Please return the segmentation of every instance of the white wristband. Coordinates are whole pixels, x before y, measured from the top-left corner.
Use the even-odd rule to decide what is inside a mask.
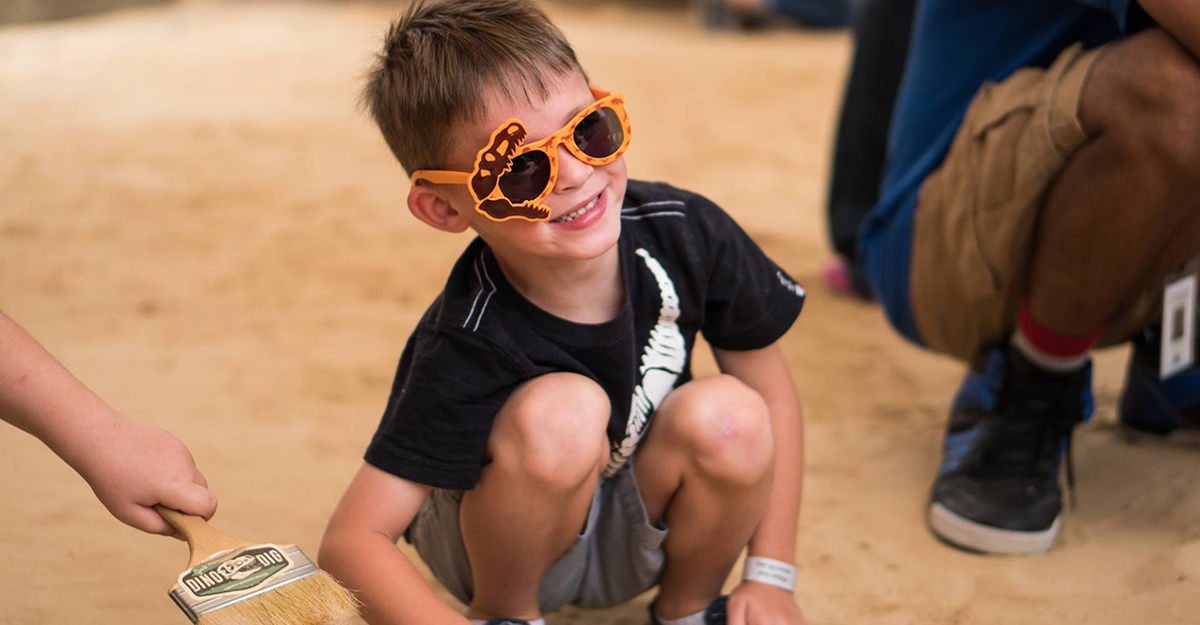
[[[789,592],[794,592],[796,583],[797,571],[796,567],[785,562],[769,558],[751,556],[745,559],[743,575],[743,580],[760,583],[780,588]]]

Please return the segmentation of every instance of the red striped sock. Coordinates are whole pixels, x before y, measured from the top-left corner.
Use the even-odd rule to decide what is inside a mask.
[[[1020,305],[1017,328],[1012,337],[1011,345],[1041,369],[1057,372],[1069,372],[1079,369],[1086,363],[1088,354],[1106,328],[1101,328],[1095,332],[1083,335],[1069,335],[1053,331],[1038,323],[1029,312],[1028,303],[1024,301]]]

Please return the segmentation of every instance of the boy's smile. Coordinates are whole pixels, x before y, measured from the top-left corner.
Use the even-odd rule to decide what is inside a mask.
[[[569,212],[556,218],[551,218],[550,223],[569,229],[582,229],[595,221],[606,211],[607,205],[603,202],[604,196],[604,191],[593,197],[581,206],[573,209]]]

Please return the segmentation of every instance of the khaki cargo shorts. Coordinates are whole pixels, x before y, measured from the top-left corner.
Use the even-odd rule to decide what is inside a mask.
[[[920,190],[914,224],[910,286],[911,307],[919,335],[928,347],[972,363],[983,351],[1006,340],[1013,332],[1032,254],[1034,230],[1045,193],[1067,161],[1089,138],[1078,117],[1082,90],[1104,47],[1085,52],[1078,44],[1061,53],[1049,69],[1024,68],[1002,82],[985,84],[973,99],[942,166],[927,178]],[[1151,319],[1161,302],[1159,284],[1113,322],[1101,341],[1101,346],[1125,340]]]

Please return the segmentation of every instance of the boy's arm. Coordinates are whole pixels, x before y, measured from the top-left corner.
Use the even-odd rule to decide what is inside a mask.
[[[433,488],[396,477],[365,462],[346,491],[329,521],[318,555],[319,565],[356,593],[364,605],[364,618],[372,625],[432,624],[466,625],[468,621],[440,600],[396,544]]]
[[[194,515],[211,518],[218,504],[185,445],[163,428],[125,418],[85,386],[17,324],[0,311],[0,418],[37,437],[86,480],[100,501],[118,520],[145,532],[178,535],[152,508],[157,503]]]
[[[800,403],[789,371],[777,342],[765,348],[745,351],[713,349],[717,363],[722,372],[736,377],[759,393],[768,406],[776,447],[773,484],[763,518],[749,544],[748,555],[769,558],[794,564],[796,539],[803,475],[803,424]],[[803,623],[803,618],[791,594],[774,587],[750,582],[741,584],[730,599],[728,625],[737,625],[767,622]]]

